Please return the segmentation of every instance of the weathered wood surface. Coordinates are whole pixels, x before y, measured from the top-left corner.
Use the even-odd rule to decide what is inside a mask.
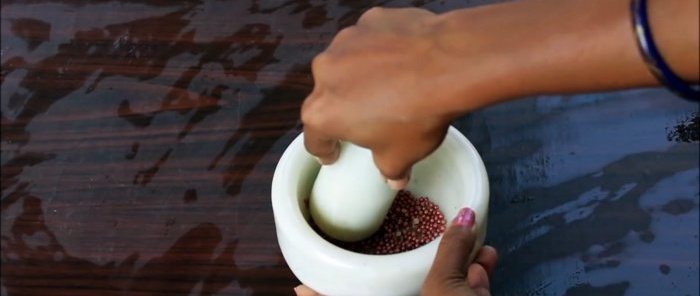
[[[420,6],[439,11],[483,3],[475,1],[330,1],[308,0],[270,1],[128,1],[30,0],[2,2],[2,227],[2,295],[290,295],[298,282],[285,264],[277,246],[270,203],[270,182],[275,165],[286,145],[300,132],[299,106],[313,84],[308,65],[312,57],[326,46],[337,29],[352,23],[368,6]],[[474,112],[454,123],[479,149],[490,173],[492,197],[487,240],[500,250],[501,260],[493,282],[493,295],[698,295],[698,176],[697,105],[684,102],[661,90],[640,90],[619,93],[527,99]]]

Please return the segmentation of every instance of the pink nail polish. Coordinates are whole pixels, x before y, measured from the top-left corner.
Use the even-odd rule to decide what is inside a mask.
[[[475,214],[470,208],[466,207],[461,209],[457,215],[453,220],[452,223],[456,225],[464,226],[468,228],[474,227],[473,226],[475,222]]]

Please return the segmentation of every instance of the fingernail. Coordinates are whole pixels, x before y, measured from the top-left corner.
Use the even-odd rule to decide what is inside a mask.
[[[326,165],[329,164],[324,161],[319,157],[314,157],[318,163],[320,163],[322,165]]]
[[[336,146],[335,150],[330,154],[322,158],[320,157],[314,156],[318,163],[322,165],[328,165],[332,164],[336,162],[340,155],[340,146],[339,142]]]
[[[294,290],[297,295],[318,295],[314,291],[307,287],[303,285],[299,285],[295,287]]]
[[[389,179],[386,180],[387,184],[391,189],[396,190],[401,190],[405,188],[409,182],[410,181],[410,177],[405,177],[405,178],[397,180],[393,180]]]
[[[454,225],[458,225],[463,226],[469,228],[473,227],[473,226],[475,222],[475,214],[470,208],[466,207],[462,208],[452,222]]]
[[[334,163],[337,159],[338,158],[337,155],[335,156],[323,158],[317,157],[314,158],[317,160],[318,164],[319,163],[322,165],[329,165]]]

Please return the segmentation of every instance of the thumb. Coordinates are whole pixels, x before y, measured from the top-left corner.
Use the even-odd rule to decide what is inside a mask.
[[[475,213],[469,208],[462,208],[453,220],[452,224],[445,232],[440,242],[437,253],[428,277],[441,282],[447,282],[456,281],[463,284],[466,272],[466,267],[476,239],[476,235],[474,230],[475,218]]]

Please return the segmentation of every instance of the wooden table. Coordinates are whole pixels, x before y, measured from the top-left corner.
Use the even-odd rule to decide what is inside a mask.
[[[299,0],[181,1],[30,0],[2,2],[2,295],[290,295],[298,282],[287,267],[277,245],[270,201],[271,177],[282,151],[301,130],[298,107],[312,86],[308,61],[326,46],[338,29],[354,22],[362,11],[373,5],[425,7],[437,12],[477,4],[483,1],[344,1]],[[493,295],[698,295],[698,105],[679,100],[663,90],[637,90],[589,95],[528,98],[468,114],[454,123],[478,148],[488,168],[492,192],[487,241],[500,250],[501,260],[493,281]]]

